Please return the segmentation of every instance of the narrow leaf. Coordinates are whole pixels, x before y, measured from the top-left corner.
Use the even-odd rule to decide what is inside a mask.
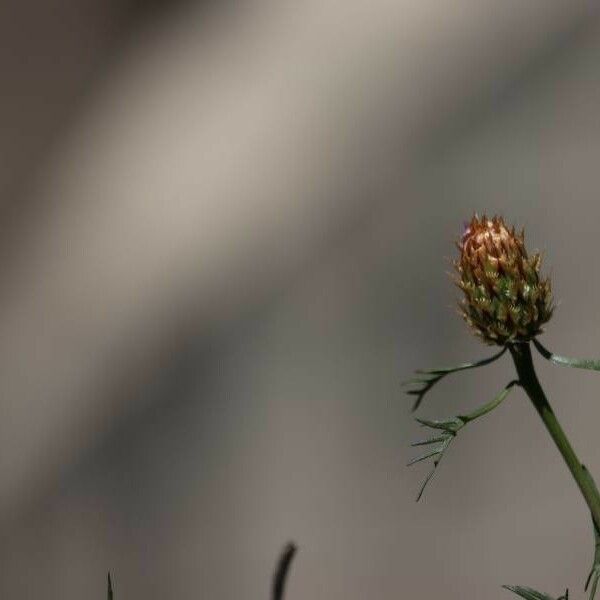
[[[431,428],[446,431],[452,433],[456,432],[463,425],[455,419],[447,420],[430,420],[426,419],[416,418],[415,420],[420,424]]]
[[[433,461],[433,465],[431,470],[426,477],[421,486],[417,495],[416,501],[419,502],[425,490],[425,489],[435,474],[440,463],[443,458],[445,452],[448,448],[455,436],[451,434],[447,434],[447,435],[443,437],[443,441],[440,447],[437,452],[431,454],[436,457]]]
[[[443,451],[443,449],[437,448],[436,449],[419,456],[413,459],[407,463],[407,466],[411,466],[419,462],[421,462],[428,459],[441,454]]]
[[[588,359],[581,359],[565,357],[554,354],[547,349],[535,338],[533,338],[533,343],[542,356],[553,363],[558,365],[590,370],[600,371],[600,360]]]
[[[503,347],[499,352],[489,357],[477,361],[464,363],[451,367],[442,367],[431,369],[422,369],[416,370],[416,373],[422,374],[441,375],[445,375],[464,370],[481,367],[491,363],[501,357],[505,353],[507,348]]]
[[[428,445],[445,441],[446,440],[446,436],[437,436],[439,437],[435,437],[411,443],[411,447],[416,447],[421,446]]]
[[[481,367],[490,364],[502,356],[506,351],[507,347],[505,346],[497,353],[491,356],[478,361],[465,363],[452,367],[444,367],[425,370],[417,370],[416,373],[423,376],[406,381],[401,385],[414,385],[421,386],[417,389],[407,391],[408,394],[417,396],[412,408],[413,413],[418,409],[426,393],[439,381],[444,377],[449,374],[461,371]]]
[[[511,591],[522,598],[526,600],[556,600],[548,595],[537,591],[527,587],[517,586],[512,586],[506,585],[502,587],[510,591]]]
[[[427,485],[434,475],[439,464],[443,458],[444,454],[459,431],[468,423],[490,412],[502,402],[516,382],[512,380],[493,400],[476,409],[472,412],[465,416],[459,416],[444,420],[431,420],[419,418],[414,419],[423,426],[436,430],[442,430],[442,434],[420,441],[413,443],[412,446],[424,446],[432,444],[440,444],[428,452],[415,458],[408,463],[408,466],[426,460],[430,458],[434,458],[433,467],[427,476],[420,489],[417,498],[417,502],[421,498]]]
[[[600,573],[598,569],[598,565],[595,564],[588,577],[585,587],[586,593],[589,588],[589,599],[594,600],[597,590],[600,579]]]
[[[439,461],[436,461],[430,472],[428,474],[422,484],[420,488],[417,496],[416,501],[419,502],[428,484],[433,477],[436,471],[437,466],[439,463]]]
[[[514,386],[518,384],[518,381],[514,380],[509,383],[496,397],[489,402],[479,407],[470,413],[458,416],[457,419],[460,419],[465,424],[477,419],[487,414],[499,406],[503,402]]]

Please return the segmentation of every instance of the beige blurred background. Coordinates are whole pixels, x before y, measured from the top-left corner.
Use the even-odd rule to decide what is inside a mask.
[[[462,221],[475,211],[497,213],[526,226],[530,245],[544,250],[560,306],[543,342],[558,353],[600,356],[600,281],[597,254],[600,217],[600,25],[591,3],[568,0],[418,2],[405,0],[161,2],[78,0],[5,0],[0,9],[2,84],[0,115],[0,598],[105,598],[105,571],[113,572],[117,599],[267,598],[276,555],[289,538],[301,547],[288,585],[288,599],[507,598],[502,583],[530,585],[558,595],[567,585],[578,599],[591,560],[592,540],[587,510],[558,455],[520,390],[496,413],[461,435],[420,504],[413,502],[426,468],[405,469],[418,433],[398,384],[413,368],[456,363],[491,353],[470,336],[453,310],[455,293],[445,274]],[[538,363],[541,377],[576,448],[593,472],[600,476],[600,377]],[[508,358],[486,369],[450,378],[429,395],[422,414],[441,418],[491,398],[512,375]]]

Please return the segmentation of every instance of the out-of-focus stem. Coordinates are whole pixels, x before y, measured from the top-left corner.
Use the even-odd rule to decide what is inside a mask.
[[[291,542],[286,545],[281,554],[279,559],[273,579],[272,592],[272,600],[283,600],[284,594],[285,584],[290,566],[293,558],[297,551],[297,546]]]

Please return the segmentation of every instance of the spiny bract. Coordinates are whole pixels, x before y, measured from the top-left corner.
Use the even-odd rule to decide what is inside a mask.
[[[528,341],[543,331],[540,327],[552,317],[553,307],[550,279],[540,277],[541,256],[538,252],[528,257],[524,242],[524,231],[516,235],[514,227],[509,230],[501,217],[496,216],[489,220],[485,215],[480,219],[476,214],[466,226],[461,239],[457,244],[461,255],[454,263],[458,275],[454,281],[464,293],[464,297],[459,304],[461,313],[476,335],[489,344],[504,345],[508,343]]]

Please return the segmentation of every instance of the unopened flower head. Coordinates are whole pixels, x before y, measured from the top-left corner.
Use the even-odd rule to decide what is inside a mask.
[[[486,218],[475,215],[467,225],[461,239],[457,244],[460,251],[460,258],[454,263],[458,274],[456,284],[465,293],[460,305],[461,313],[474,332],[488,344],[504,345],[508,343],[529,341],[542,331],[542,325],[552,317],[553,307],[550,279],[540,275],[541,257],[539,253],[528,256],[524,242],[524,230],[517,234],[514,228],[509,229],[501,217]]]

